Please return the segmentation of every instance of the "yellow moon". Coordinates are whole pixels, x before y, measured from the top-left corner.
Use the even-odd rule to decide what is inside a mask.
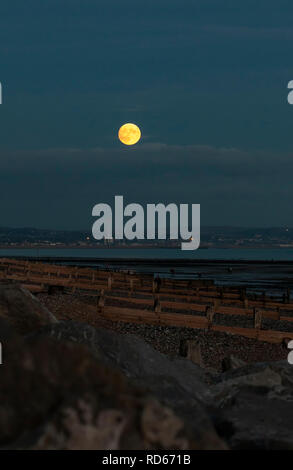
[[[126,145],[133,145],[135,144],[140,140],[141,136],[141,132],[139,128],[139,127],[134,124],[131,123],[127,123],[120,127],[118,134],[118,136],[121,142]]]

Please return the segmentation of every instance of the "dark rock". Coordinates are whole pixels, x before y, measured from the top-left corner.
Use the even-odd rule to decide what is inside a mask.
[[[47,308],[40,304],[40,302],[27,290],[13,284],[0,284],[0,318],[4,319],[20,333],[25,334],[37,329],[46,324],[57,322],[56,318],[52,314]]]
[[[200,399],[205,396],[208,387],[206,383],[211,379],[211,374],[205,370],[185,359],[171,359],[152,348],[149,344],[139,337],[131,334],[120,334],[104,328],[100,328],[96,329],[86,324],[72,321],[65,321],[52,325],[48,325],[35,334],[38,336],[48,336],[61,340],[67,340],[86,345],[89,348],[93,355],[101,360],[106,364],[117,367],[127,376],[131,378],[158,377],[166,376],[174,378],[186,391],[192,393],[192,396]]]
[[[293,445],[292,431],[293,423],[293,368],[286,361],[270,363],[247,364],[232,356],[227,361],[225,374],[212,374],[186,359],[171,359],[155,350],[141,339],[133,335],[123,335],[102,328],[96,329],[74,322],[60,322],[59,324],[48,326],[41,330],[43,334],[86,344],[94,356],[104,363],[118,368],[137,385],[147,390],[162,403],[174,411],[188,426],[200,448],[207,448],[206,443],[213,448],[218,448],[218,436],[214,432],[213,423],[221,438],[232,448],[265,449],[270,448],[291,449]]]
[[[216,427],[221,437],[225,438],[232,449],[293,449],[293,367],[284,361],[277,363],[263,363],[250,365],[234,370],[222,375],[220,382],[211,389],[210,403],[217,407]]]
[[[179,417],[188,425],[197,444],[200,449],[226,449],[224,442],[219,448],[219,437],[214,431],[214,426],[204,406],[194,397],[181,386],[175,378],[165,375],[163,376],[157,376],[145,377],[134,380],[135,384],[139,385],[154,395],[163,403],[174,410]]]
[[[170,407],[187,423],[202,448],[213,448],[212,442],[215,441],[215,447],[219,446],[219,441],[209,417],[200,403],[204,400],[208,387],[206,382],[210,375],[205,371],[188,360],[182,359],[171,359],[155,350],[147,343],[135,335],[123,335],[103,328],[95,329],[85,324],[69,321],[44,327],[37,335],[54,337],[59,340],[67,340],[84,344],[89,348],[93,355],[105,364],[118,368],[138,385],[148,390],[150,394],[155,395],[161,402]]]
[[[49,337],[55,339],[59,341],[70,341],[76,343],[81,344],[87,347],[93,355],[97,358],[101,357],[100,350],[99,341],[99,337],[96,329],[89,325],[85,323],[81,323],[72,321],[59,321],[58,323],[47,325],[41,328],[36,332],[35,332],[28,336],[32,338]]]
[[[69,321],[43,326],[40,330],[25,337],[16,335],[1,321],[0,330],[7,351],[4,363],[0,368],[0,444],[4,448],[64,449],[293,449],[293,367],[286,361],[243,365],[240,361],[232,359],[227,371],[221,374],[210,373],[187,359],[172,359],[158,352],[140,338],[129,334],[124,335],[102,328],[95,329],[86,324]]]
[[[11,340],[12,344],[8,347],[4,365],[0,367],[0,444],[2,448],[11,449],[199,449],[226,448],[203,409],[197,403],[197,410],[205,419],[205,424],[209,427],[201,431],[200,427],[196,434],[179,414],[169,406],[130,382],[113,366],[105,365],[99,360],[84,346],[68,341],[57,341],[43,335],[26,337],[18,336]]]
[[[223,372],[225,372],[229,370],[237,369],[246,365],[246,363],[237,357],[233,355],[231,355],[229,356],[224,358],[222,362],[222,368]]]
[[[201,346],[199,341],[195,340],[181,340],[180,345],[180,356],[185,357],[194,363],[202,367],[204,366],[201,351]]]
[[[264,388],[248,388],[242,387],[233,394],[233,398],[222,409],[216,425],[217,430],[222,437],[226,439],[232,449],[247,449],[272,450],[276,449],[283,450],[293,450],[292,424],[293,408],[293,402],[289,403],[281,399],[272,399]],[[227,436],[227,427],[230,431]]]

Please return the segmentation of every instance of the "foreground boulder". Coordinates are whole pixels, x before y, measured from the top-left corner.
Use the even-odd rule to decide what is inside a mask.
[[[286,361],[271,363],[256,363],[232,370],[218,377],[217,382],[210,390],[210,405],[217,405],[217,410],[214,415],[218,432],[229,444],[234,449],[282,449],[293,450],[293,367]]]
[[[96,329],[84,324],[73,322],[61,322],[55,325],[46,326],[37,334],[41,337],[51,336],[61,341],[68,340],[86,345],[91,354],[104,364],[118,368],[135,384],[147,390],[162,403],[173,410],[188,426],[200,448],[206,448],[207,443],[214,448],[219,448],[218,435],[231,449],[293,449],[293,366],[286,361],[273,363],[245,364],[233,357],[225,367],[227,371],[221,374],[215,374],[208,372],[186,359],[171,359],[155,350],[141,339],[133,335],[123,335],[102,328]],[[215,434],[214,425],[218,434]]]
[[[171,359],[155,350],[140,338],[133,335],[124,335],[102,328],[96,329],[86,324],[69,321],[49,324],[25,336],[18,334],[12,326],[0,318],[0,341],[3,347],[3,363],[0,367],[0,448],[9,449],[225,449],[293,449],[293,366],[286,362],[244,364],[233,359],[226,372],[220,374],[207,371],[187,359]]]
[[[8,323],[14,327],[16,331],[22,334],[26,334],[39,328],[44,325],[55,323],[57,321],[53,314],[45,307],[26,289],[13,284],[2,284],[0,286],[0,318],[5,319]]]
[[[188,360],[180,358],[170,358],[156,350],[141,338],[135,335],[129,334],[121,334],[105,328],[95,328],[87,324],[73,321],[60,321],[59,323],[45,326],[36,333],[31,336],[36,337],[50,337],[62,341],[70,341],[85,345],[90,350],[93,355],[104,363],[111,366],[115,366],[128,377],[133,379],[137,379],[149,377],[170,377],[177,381],[180,386],[195,397],[201,399],[206,395],[208,388],[206,384],[211,379],[212,375],[207,371]]]
[[[26,337],[20,336],[0,322],[0,339],[3,343],[4,355],[4,364],[0,366],[0,448],[5,449],[164,449],[222,449],[227,447],[218,436],[211,422],[199,404],[196,409],[205,419],[206,429],[194,431],[178,412],[143,387],[130,382],[119,370],[92,353],[89,348],[75,342],[53,339],[42,334]]]

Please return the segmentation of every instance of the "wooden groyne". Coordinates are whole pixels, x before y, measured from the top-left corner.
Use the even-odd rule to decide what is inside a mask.
[[[200,279],[189,280],[167,279],[154,279],[152,275],[123,272],[112,272],[82,267],[56,265],[31,261],[0,258],[0,279],[4,282],[15,282],[24,286],[33,292],[46,292],[51,293],[55,290],[66,292],[76,292],[97,297],[97,307],[85,304],[85,308],[95,312],[99,316],[109,320],[143,324],[184,327],[224,332],[275,343],[293,339],[293,303],[290,299],[290,290],[282,297],[269,297],[264,294],[251,296],[247,295],[245,288],[215,286],[212,280]],[[215,321],[219,316],[227,320],[226,325]],[[272,326],[268,328],[263,326],[268,320]],[[252,327],[243,326],[242,319]],[[277,329],[282,324],[282,330]]]

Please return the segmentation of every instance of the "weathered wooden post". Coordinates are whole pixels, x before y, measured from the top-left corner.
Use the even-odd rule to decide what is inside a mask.
[[[287,291],[287,303],[290,303],[290,289],[288,286]]]
[[[208,323],[208,328],[210,329],[212,327],[213,317],[214,319],[215,310],[213,305],[210,305],[206,307],[206,316]]]
[[[154,306],[153,306],[155,313],[161,313],[161,305],[159,300],[160,299],[156,297],[154,300]]]
[[[265,308],[266,302],[266,293],[267,292],[263,291],[262,296],[263,305]]]
[[[241,288],[240,293],[240,300],[244,301],[246,298],[246,288]]]
[[[28,266],[24,269],[26,269],[25,273],[25,277],[27,281],[29,279],[30,271],[30,265],[26,265]]]
[[[181,356],[186,358],[202,367],[203,366],[203,362],[201,352],[201,346],[199,341],[197,340],[181,340],[180,343],[179,351]]]
[[[288,347],[289,343],[293,340],[290,338],[283,338],[282,342],[282,346],[287,349],[288,349]]]
[[[102,289],[99,296],[98,295],[97,308],[98,313],[102,313],[105,305],[105,295],[104,289]]]
[[[107,284],[108,286],[108,290],[111,290],[112,288],[112,278],[111,274],[108,278]]]
[[[134,289],[134,279],[130,278],[130,292],[133,293]]]
[[[243,300],[243,306],[246,310],[249,306],[248,298],[246,296]]]
[[[153,293],[158,293],[160,290],[161,283],[161,279],[159,277],[155,277],[157,278],[153,279],[153,287],[152,289]]]
[[[261,328],[262,318],[262,313],[260,309],[256,308],[254,308],[254,328],[258,330],[262,329]]]

